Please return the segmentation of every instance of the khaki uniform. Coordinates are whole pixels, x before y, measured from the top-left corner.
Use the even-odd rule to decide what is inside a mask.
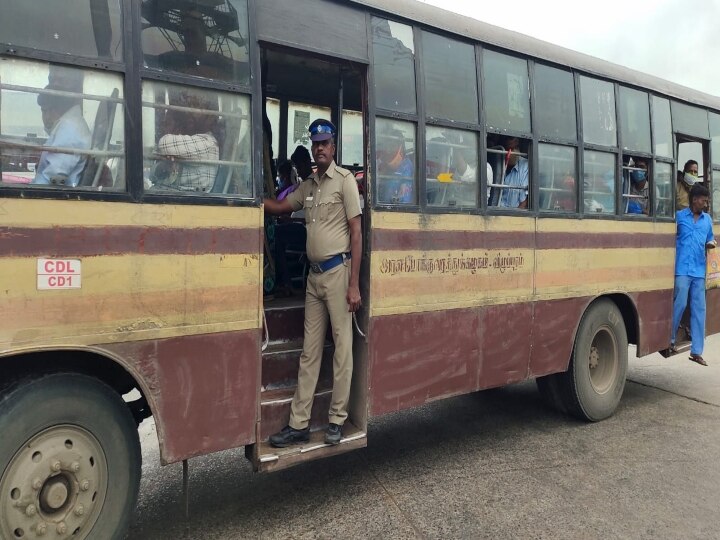
[[[677,181],[676,198],[676,211],[679,211],[685,208],[689,207],[689,189],[683,181]]]
[[[350,260],[322,273],[309,272],[306,291],[303,353],[300,359],[298,385],[292,403],[289,425],[295,429],[305,429],[309,424],[313,400],[320,369],[328,320],[330,321],[335,348],[333,363],[334,385],[328,421],[342,426],[346,419],[353,365],[352,348],[352,314],[348,310],[346,297],[350,276]],[[321,263],[336,255],[350,251],[350,232],[348,220],[361,214],[359,193],[356,182],[351,172],[337,166],[333,161],[325,174],[319,179],[316,172],[287,197],[295,211],[304,209],[307,232],[307,256],[312,263]]]

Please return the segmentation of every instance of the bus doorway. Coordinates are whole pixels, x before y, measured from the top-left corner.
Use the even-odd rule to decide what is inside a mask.
[[[302,352],[305,309],[305,288],[310,266],[305,249],[306,238],[305,217],[298,212],[281,218],[265,215],[264,291],[263,299],[266,333],[262,361],[259,417],[257,439],[250,456],[257,470],[276,470],[303,462],[365,446],[367,418],[367,351],[362,337],[355,333],[353,379],[347,420],[343,427],[343,438],[338,446],[324,444],[324,436],[332,394],[334,346],[329,322],[322,358],[322,363],[314,397],[310,424],[311,442],[282,449],[274,448],[267,442],[270,436],[288,424],[291,402],[297,386],[299,360]],[[334,61],[283,48],[264,48],[262,52],[264,197],[281,197],[284,191],[307,178],[314,171],[308,127],[313,120],[320,118],[332,121],[337,129],[335,163],[353,173],[357,181],[363,208],[365,195],[366,115],[365,68],[345,61]],[[361,293],[366,304],[368,270],[366,263],[361,270]],[[358,314],[358,327],[365,328],[365,310]]]

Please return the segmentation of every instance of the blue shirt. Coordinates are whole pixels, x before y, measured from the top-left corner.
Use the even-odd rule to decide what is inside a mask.
[[[703,211],[696,222],[689,207],[676,213],[677,234],[676,242],[675,276],[686,276],[704,279],[706,274],[706,257],[705,244],[714,240],[711,217]]]
[[[498,205],[500,207],[517,208],[521,203],[527,199],[529,180],[528,182],[529,172],[528,160],[520,156],[517,162],[513,168],[507,173],[502,183],[508,186],[514,186],[525,189],[502,189]]]

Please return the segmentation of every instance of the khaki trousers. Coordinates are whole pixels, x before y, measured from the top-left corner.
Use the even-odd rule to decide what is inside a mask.
[[[332,398],[328,421],[342,426],[347,417],[347,407],[349,399],[353,366],[352,347],[353,338],[352,329],[352,313],[349,312],[346,297],[350,274],[350,260],[324,273],[309,272],[306,291],[303,351],[299,362],[298,385],[292,402],[289,426],[295,429],[305,429],[309,424],[314,395],[318,380],[327,329],[328,319],[331,325],[335,349],[333,361],[333,374],[334,378]]]

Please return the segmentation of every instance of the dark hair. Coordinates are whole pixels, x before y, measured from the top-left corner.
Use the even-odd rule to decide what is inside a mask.
[[[693,165],[700,167],[697,161],[691,159],[686,162],[683,168],[683,172],[687,172],[692,164]]]
[[[305,162],[306,163],[313,163],[309,152],[305,146],[298,145],[291,156],[292,162],[296,164]]]
[[[278,166],[278,173],[281,174],[286,175],[289,177],[291,174],[293,164],[291,161],[287,160],[283,162]]]
[[[689,194],[689,200],[692,201],[698,197],[709,197],[709,191],[703,184],[695,183],[691,188]]]
[[[42,108],[56,111],[61,114],[65,113],[68,110],[75,105],[80,104],[81,100],[77,98],[63,95],[40,93],[37,98],[38,105]],[[50,86],[45,87],[50,89]]]

